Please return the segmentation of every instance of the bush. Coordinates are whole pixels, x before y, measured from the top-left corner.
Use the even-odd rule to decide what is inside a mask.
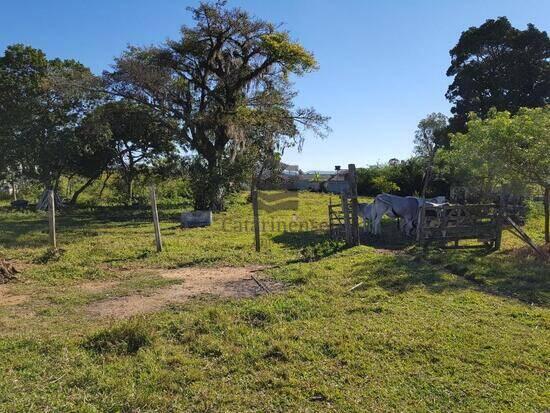
[[[423,184],[424,164],[421,158],[415,157],[393,164],[382,164],[370,166],[366,168],[358,168],[358,194],[364,196],[375,196],[383,192],[403,196],[409,196],[421,193]],[[449,189],[448,177],[441,177],[432,181],[428,190],[428,196],[444,195],[448,195]]]
[[[372,179],[372,183],[375,193],[396,193],[400,191],[399,187],[396,183],[391,181],[385,176],[378,176]]]

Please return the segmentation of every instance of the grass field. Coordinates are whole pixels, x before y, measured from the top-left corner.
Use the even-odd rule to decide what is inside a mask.
[[[506,232],[502,251],[491,253],[432,250],[426,255],[411,246],[396,250],[367,245],[345,250],[324,244],[325,232],[316,230],[326,219],[327,195],[300,193],[299,211],[263,214],[262,253],[254,253],[250,207],[241,196],[226,213],[216,215],[213,228],[182,230],[177,226],[179,208],[161,205],[162,230],[167,251],[156,255],[149,211],[138,209],[97,208],[68,211],[59,217],[60,256],[48,254],[45,216],[32,212],[0,211],[0,256],[9,259],[23,270],[19,282],[3,286],[6,297],[12,297],[11,305],[0,305],[0,412],[54,411],[59,412],[132,412],[443,411],[499,411],[540,412],[550,410],[549,374],[550,346],[550,268],[522,251],[522,245]],[[146,296],[179,281],[159,277],[154,270],[194,266],[207,267],[266,265],[262,276],[286,283],[283,291],[251,299],[224,299],[207,296],[170,306],[161,311],[118,320],[95,317],[85,310],[104,299],[139,294]],[[534,208],[525,229],[538,241],[542,242],[540,209]],[[320,260],[306,263],[303,248],[320,243]],[[91,282],[105,284],[111,287],[101,290],[83,288]],[[361,282],[361,287],[351,292],[349,288]]]

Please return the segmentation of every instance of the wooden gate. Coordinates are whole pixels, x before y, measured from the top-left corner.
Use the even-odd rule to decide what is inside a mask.
[[[329,234],[332,239],[344,240],[348,246],[356,246],[360,244],[358,216],[358,204],[357,187],[356,168],[354,164],[349,164],[345,179],[347,183],[347,189],[341,193],[341,204],[333,204],[331,199],[328,207],[329,217]]]
[[[419,225],[417,231],[417,240],[421,245],[426,246],[434,243],[447,248],[468,248],[485,247],[500,248],[503,222],[499,207],[494,204],[476,204],[474,205],[455,205],[425,206],[420,209]],[[461,240],[478,240],[479,244],[458,245]],[[451,242],[455,245],[447,246]]]
[[[344,213],[341,204],[332,204],[332,197],[329,202],[328,208],[329,218],[329,232],[331,239],[336,240],[345,240],[346,236],[344,217]]]

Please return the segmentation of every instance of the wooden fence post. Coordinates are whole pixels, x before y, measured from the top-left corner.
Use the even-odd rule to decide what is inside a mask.
[[[347,193],[345,190],[341,195],[342,210],[344,221],[345,241],[348,246],[351,245],[351,233],[350,224],[349,209]]]
[[[502,241],[503,223],[506,215],[506,205],[504,197],[504,193],[505,192],[501,191],[496,217],[496,222],[495,224],[496,228],[495,241],[494,246],[495,250],[500,250]]]
[[[48,193],[48,213],[49,233],[49,237],[50,245],[53,250],[57,250],[56,227],[55,204],[55,194],[53,190],[49,190]]]
[[[255,184],[253,185],[252,194],[253,217],[254,225],[255,251],[259,252],[261,251],[260,228],[259,216],[258,195],[258,191]]]
[[[329,234],[331,239],[334,239],[333,220],[332,217],[333,212],[332,211],[332,198],[329,198],[328,212],[329,224]]]
[[[420,205],[419,208],[417,220],[416,239],[417,243],[421,242],[425,216],[425,199],[423,199],[423,205]]]
[[[155,186],[151,186],[150,191],[154,226],[155,233],[156,247],[157,252],[162,252],[163,249],[161,235],[159,218],[158,213],[157,202],[156,191]]]
[[[357,187],[356,168],[355,164],[348,164],[348,180],[351,202],[351,236],[350,240],[352,246],[356,246],[360,245],[359,229],[358,212],[358,200]]]

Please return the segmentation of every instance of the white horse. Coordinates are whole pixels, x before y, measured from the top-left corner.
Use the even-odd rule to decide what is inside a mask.
[[[428,199],[424,199],[417,197],[402,197],[383,193],[379,195],[375,198],[374,204],[371,210],[371,223],[374,234],[381,234],[381,222],[383,215],[387,215],[393,218],[400,218],[400,229],[408,235],[411,235],[418,221],[418,210],[425,205],[443,204],[446,201],[444,196],[440,196]]]
[[[362,218],[363,222],[363,226],[365,233],[367,230],[367,221],[371,220],[373,204],[363,203],[359,203],[358,206],[358,216]]]

